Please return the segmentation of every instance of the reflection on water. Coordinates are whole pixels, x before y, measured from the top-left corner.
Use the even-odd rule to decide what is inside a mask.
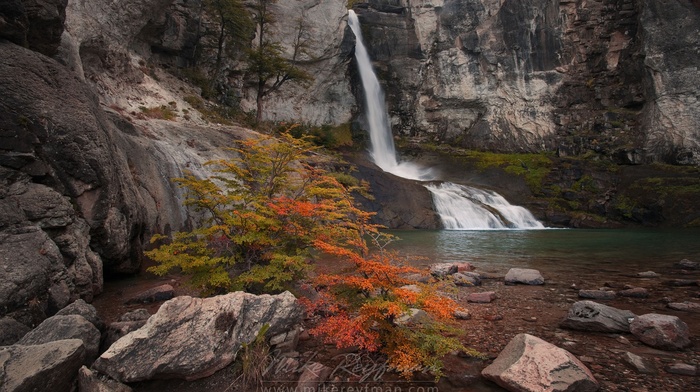
[[[537,230],[433,231],[391,231],[402,239],[392,244],[394,248],[408,255],[414,255],[427,258],[419,263],[468,261],[484,271],[503,272],[512,267],[535,268],[545,271],[561,273],[576,273],[582,271],[650,270],[667,267],[684,258],[700,262],[700,229],[645,229],[599,230],[569,229],[565,230]]]

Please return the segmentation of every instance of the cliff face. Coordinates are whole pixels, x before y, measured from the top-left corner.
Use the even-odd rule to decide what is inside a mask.
[[[700,49],[700,8],[688,0],[661,2],[637,0],[604,0],[592,2],[568,0],[373,0],[356,6],[380,80],[384,81],[395,134],[418,136],[463,147],[505,151],[531,151],[554,150],[565,156],[594,150],[615,158],[621,163],[640,163],[646,160],[659,159],[675,163],[700,164],[700,104],[697,99],[697,71]]]

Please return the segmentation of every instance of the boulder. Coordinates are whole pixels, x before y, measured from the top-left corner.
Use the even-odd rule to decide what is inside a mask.
[[[56,315],[47,319],[17,342],[18,345],[36,345],[56,341],[71,339],[80,339],[84,343],[86,364],[90,365],[99,353],[100,341],[101,336],[99,330],[91,323],[83,317],[78,315]]]
[[[0,391],[4,392],[17,391],[45,391],[49,385],[52,392],[68,392],[72,390],[73,383],[77,375],[78,369],[83,365],[85,354],[83,343],[80,339],[71,339],[50,342],[44,344],[27,346],[19,345],[0,347]]]
[[[97,329],[101,331],[105,329],[105,324],[99,316],[96,309],[93,305],[86,303],[83,299],[79,299],[62,309],[57,312],[56,315],[79,315],[83,317],[94,325]]]
[[[656,314],[652,313],[639,316],[634,319],[630,325],[630,332],[646,345],[656,348],[667,350],[680,350],[690,346],[689,331],[687,324],[675,316]]]
[[[122,337],[97,359],[92,368],[121,382],[132,382],[160,378],[179,378],[190,380],[206,377],[227,366],[233,361],[242,345],[252,342],[262,327],[268,325],[267,333],[272,337],[292,328],[300,322],[303,312],[295,297],[289,291],[278,295],[257,295],[241,292],[207,298],[177,297],[164,303],[155,315],[150,317],[143,327]]]
[[[527,334],[519,334],[512,339],[493,362],[482,371],[482,376],[511,391],[562,391],[592,392],[599,390],[599,384],[587,367],[572,354],[537,337]]]
[[[505,280],[506,284],[514,284],[539,285],[543,285],[545,281],[541,274],[538,270],[532,269],[512,268],[506,273]]]
[[[668,308],[675,310],[681,311],[692,312],[700,312],[700,303],[687,301],[683,301],[685,302],[677,302],[669,303],[667,304]]]
[[[470,287],[477,286],[481,285],[481,278],[478,273],[470,272],[464,271],[466,272],[458,272],[452,275],[452,279],[457,286],[466,286]]]
[[[147,290],[142,292],[127,300],[126,303],[127,304],[149,303],[169,300],[175,296],[174,288],[168,284],[164,284]]]
[[[574,329],[576,330],[617,333],[618,332],[630,332],[630,321],[636,316],[628,310],[621,310],[616,308],[590,301],[578,301],[572,305],[568,312],[567,317],[561,324],[562,328]]]
[[[613,291],[605,290],[579,290],[578,295],[581,298],[597,300],[610,300],[615,298],[617,294]]]
[[[477,303],[489,303],[496,299],[496,293],[491,291],[487,292],[472,293],[468,294],[467,299],[468,302]]]
[[[454,274],[458,272],[458,266],[453,263],[438,263],[430,265],[430,272],[434,277],[439,278],[443,278],[450,275]]]
[[[24,335],[30,331],[30,328],[19,322],[9,317],[2,317],[0,320],[0,346],[6,346],[11,345],[15,343],[21,339]]]
[[[131,388],[123,384],[104,376],[99,375],[84,366],[79,369],[78,376],[78,388],[80,392],[132,392]]]

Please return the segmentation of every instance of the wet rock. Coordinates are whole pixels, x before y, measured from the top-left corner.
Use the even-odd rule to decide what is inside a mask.
[[[690,312],[700,312],[700,303],[685,301],[683,302],[672,302],[667,304],[668,308],[675,310]]]
[[[56,315],[79,315],[83,317],[94,325],[97,329],[101,331],[105,328],[104,322],[102,320],[99,316],[96,309],[93,305],[86,303],[83,299],[79,299],[74,302],[70,304],[56,313]]]
[[[511,391],[571,391],[591,392],[599,390],[599,384],[587,367],[569,352],[529,334],[519,334],[513,338],[493,362],[482,371],[482,376]]]
[[[438,263],[430,266],[430,272],[434,277],[439,278],[443,278],[449,275],[454,274],[458,272],[458,266],[453,263]]]
[[[56,315],[47,319],[17,342],[18,345],[37,345],[57,341],[69,339],[80,339],[83,343],[85,350],[85,364],[90,365],[99,354],[100,340],[101,336],[99,330],[91,323],[83,317],[79,315]]]
[[[645,272],[641,272],[636,274],[637,277],[644,278],[656,278],[660,276],[660,275],[652,271],[647,271]]]
[[[698,375],[698,366],[685,363],[673,363],[664,369],[669,373],[690,376],[694,376]]]
[[[505,279],[506,284],[517,284],[517,283],[529,285],[543,285],[545,281],[541,274],[538,270],[532,269],[511,268],[506,274]]]
[[[92,368],[121,382],[130,382],[160,378],[179,378],[190,380],[206,377],[230,364],[243,344],[252,342],[263,325],[269,325],[268,333],[273,336],[288,330],[301,322],[302,311],[295,297],[289,291],[278,295],[257,295],[241,292],[233,293],[204,299],[185,296],[175,298],[164,303],[155,315],[150,317],[143,327],[121,338],[99,357]]]
[[[637,298],[647,298],[649,297],[649,293],[647,289],[638,287],[634,287],[636,288],[631,288],[619,291],[618,295],[622,297]]]
[[[489,291],[490,292],[486,292],[472,293],[468,294],[467,299],[468,302],[477,303],[490,303],[497,298],[495,292]]]
[[[481,279],[479,273],[469,272],[458,272],[454,274],[453,273],[452,278],[454,282],[457,286],[465,286],[470,287],[477,286],[481,285]]]
[[[0,318],[0,346],[6,346],[11,345],[15,343],[21,339],[24,335],[30,331],[30,328],[19,322],[9,317]]]
[[[615,299],[616,295],[616,292],[607,290],[579,290],[578,295],[581,298],[597,300],[608,300]]]
[[[590,301],[580,301],[573,304],[569,310],[566,319],[561,323],[561,327],[571,329],[587,331],[604,332],[629,332],[630,321],[636,316],[628,310],[621,310],[616,308]]]
[[[700,270],[700,262],[697,262],[691,261],[687,259],[684,259],[674,264],[674,268],[690,270]]]
[[[320,363],[312,362],[305,365],[302,373],[297,383],[297,389],[303,391],[315,392],[322,383],[325,382],[333,371],[333,369]]]
[[[82,340],[77,339],[71,339],[51,342],[43,344],[27,346],[19,345],[0,347],[0,391],[45,391],[49,385],[52,392],[70,392],[78,371],[83,364],[85,356],[85,351]]]
[[[140,293],[129,299],[124,303],[131,304],[148,303],[164,301],[168,300],[174,297],[175,294],[174,289],[170,284],[165,284],[147,290]]]
[[[640,373],[647,374],[657,374],[657,370],[652,362],[638,355],[634,354],[630,352],[625,352],[622,357],[623,361],[633,369]]]
[[[689,332],[687,324],[675,316],[656,314],[652,313],[639,316],[634,319],[630,324],[630,332],[647,345],[656,348],[667,350],[680,350],[690,345]]]
[[[80,392],[132,392],[132,389],[128,386],[111,379],[103,375],[100,375],[83,366],[78,370],[78,387]]]

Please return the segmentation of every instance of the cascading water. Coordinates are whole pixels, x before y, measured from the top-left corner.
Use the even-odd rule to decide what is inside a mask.
[[[435,207],[446,229],[493,229],[516,228],[543,228],[542,224],[535,219],[529,211],[522,207],[510,205],[504,198],[496,193],[456,184],[446,182],[442,183],[426,185],[432,194]],[[364,90],[371,145],[371,157],[382,170],[404,178],[423,181],[436,181],[431,170],[410,162],[399,162],[397,159],[383,92],[371,64],[368,53],[363,41],[358,18],[353,10],[349,10],[348,23],[356,38],[355,54]]]
[[[390,129],[390,125],[385,105],[384,93],[374,72],[365,46],[363,41],[358,18],[353,10],[349,10],[348,23],[356,37],[355,57],[357,61],[365,95],[365,99],[371,144],[371,156],[375,163],[383,170],[403,178],[418,180],[431,180],[431,170],[419,166],[410,162],[398,162],[395,151],[395,147]]]

